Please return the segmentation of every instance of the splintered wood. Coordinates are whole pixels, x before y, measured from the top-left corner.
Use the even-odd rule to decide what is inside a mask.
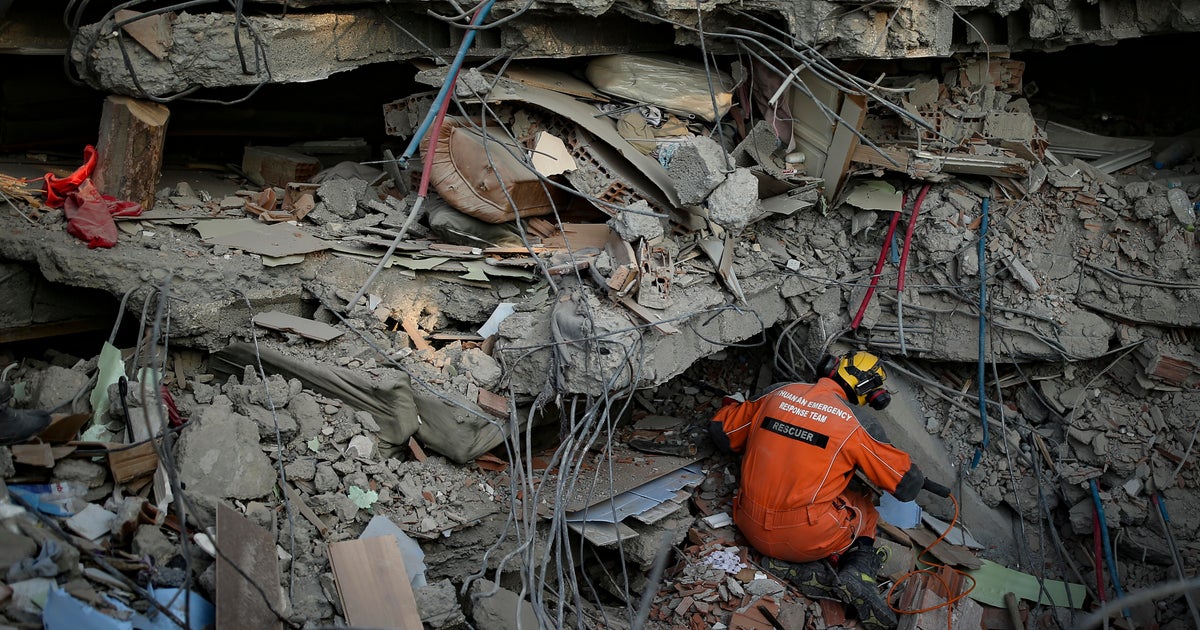
[[[39,209],[42,205],[40,200],[33,196],[34,190],[30,188],[28,180],[24,178],[17,178],[2,174],[0,174],[0,192],[6,197],[11,200],[17,200],[21,201],[35,209]]]
[[[347,622],[350,626],[405,630],[421,630],[423,627],[403,559],[394,536],[382,536],[368,539],[338,542],[329,545],[329,558]]]

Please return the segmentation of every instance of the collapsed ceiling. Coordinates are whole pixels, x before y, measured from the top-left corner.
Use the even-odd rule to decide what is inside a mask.
[[[1036,69],[1012,53],[1197,30],[1196,3],[1122,2],[998,5],[930,3],[550,4],[481,4],[488,29],[463,29],[472,12],[388,3],[267,2],[107,13],[69,2],[70,38],[47,37],[23,7],[0,4],[0,52],[67,54],[71,75],[104,96],[96,161],[12,159],[1,168],[0,271],[13,298],[0,312],[0,340],[47,339],[87,329],[109,335],[104,350],[10,350],[19,406],[84,413],[79,439],[4,449],[0,469],[13,485],[46,478],[87,484],[86,505],[114,514],[102,532],[80,520],[66,527],[121,552],[124,572],[215,596],[217,619],[246,604],[273,624],[352,623],[373,606],[345,571],[383,570],[343,546],[384,520],[426,560],[403,553],[421,620],[437,628],[473,625],[588,626],[633,624],[636,611],[662,627],[747,623],[759,606],[824,627],[840,626],[835,609],[754,570],[755,557],[720,520],[736,487],[736,463],[709,454],[699,433],[724,394],[812,376],[811,363],[827,351],[861,347],[883,354],[907,403],[885,415],[895,441],[962,496],[962,520],[983,543],[979,555],[1039,577],[1021,609],[1035,626],[1070,625],[1105,563],[1080,549],[1100,524],[1114,530],[1115,571],[1133,589],[1166,581],[1197,561],[1194,454],[1200,362],[1194,199],[1200,190],[1193,139],[1098,136],[1094,121],[1048,118],[1028,77]],[[314,110],[280,142],[247,142],[215,175],[159,174],[176,112],[216,89],[243,88],[211,128],[217,134],[276,84],[335,85],[331,76],[397,65],[404,91],[370,104],[383,141],[305,136],[324,112]],[[259,540],[285,571],[286,600],[229,601],[219,557],[190,560],[187,522],[250,545]],[[1138,623],[1169,625],[1187,615],[1183,600],[1137,609]],[[653,566],[666,539],[676,560],[660,588],[639,573]],[[964,541],[938,558],[964,570],[987,570]],[[170,416],[170,430],[135,462],[126,451],[155,443],[149,420]],[[138,519],[146,504],[177,519],[174,533]],[[18,598],[3,612],[18,621],[42,618],[32,600]],[[1171,504],[1182,548],[1146,505]],[[917,528],[890,533],[899,550],[930,545]],[[99,192],[138,202],[137,210],[104,204]],[[952,521],[959,515],[934,499],[924,509]],[[906,607],[936,588],[908,586]],[[122,320],[139,320],[122,354]],[[1004,605],[980,592],[979,611]],[[120,394],[119,373],[141,396]],[[1044,601],[1039,587],[1074,599]],[[68,585],[78,566],[52,573]],[[631,608],[646,591],[649,611]]]

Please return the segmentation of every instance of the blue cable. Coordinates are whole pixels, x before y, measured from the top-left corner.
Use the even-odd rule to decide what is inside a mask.
[[[1104,508],[1099,494],[1098,485],[1094,478],[1089,481],[1093,499],[1100,524],[1101,542],[1103,548],[1104,560],[1111,577],[1112,587],[1118,599],[1124,596],[1124,592],[1121,586],[1118,572],[1112,552]],[[1131,611],[1127,607],[1122,609],[1123,616],[1127,619],[1131,617]]]
[[[977,377],[978,387],[979,409],[982,424],[983,436],[982,445],[975,450],[970,469],[974,470],[980,462],[984,451],[989,447],[989,428],[986,408],[985,373],[986,308],[986,283],[987,279],[986,264],[986,238],[988,229],[990,197],[984,197],[982,204],[982,212],[980,232],[977,253],[979,272],[979,324],[978,347],[978,372]]]
[[[415,153],[421,141],[427,133],[443,102],[447,97],[454,84],[467,52],[476,37],[477,29],[469,29],[464,37],[457,54],[450,66],[448,75],[426,116],[416,131],[408,146],[401,157],[396,159],[401,169]],[[488,15],[496,0],[489,0],[481,8],[471,22],[471,26],[478,26]]]

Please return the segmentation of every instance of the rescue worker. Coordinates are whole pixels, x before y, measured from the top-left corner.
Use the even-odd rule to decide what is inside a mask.
[[[875,577],[884,560],[874,549],[878,513],[868,494],[848,488],[856,469],[861,469],[869,480],[901,501],[914,500],[924,484],[924,476],[906,453],[870,433],[861,424],[850,407],[868,405],[881,411],[891,400],[884,386],[886,374],[878,357],[868,352],[853,352],[840,357],[826,357],[819,366],[817,383],[780,384],[754,399],[742,402],[728,398],[710,425],[710,432],[719,449],[742,454],[740,490],[734,500],[734,522],[751,545],[763,555],[765,564],[812,596],[812,586],[855,607],[861,620],[870,627],[893,627],[897,618],[879,592]]]

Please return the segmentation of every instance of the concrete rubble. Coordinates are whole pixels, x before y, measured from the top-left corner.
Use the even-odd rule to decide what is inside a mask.
[[[1195,442],[1200,422],[1200,278],[1194,229],[1198,158],[1190,153],[1158,169],[1150,154],[1170,142],[1104,138],[1037,117],[1023,60],[979,54],[951,28],[954,2],[880,8],[878,19],[825,2],[755,5],[835,57],[908,57],[912,67],[869,86],[844,71],[773,76],[756,61],[723,59],[719,84],[680,60],[678,94],[634,103],[551,67],[467,67],[450,90],[452,124],[419,143],[434,97],[419,93],[379,105],[389,134],[410,143],[412,154],[346,161],[317,156],[361,146],[247,147],[239,169],[206,190],[164,178],[144,213],[110,219],[118,245],[87,249],[32,176],[0,178],[9,207],[0,213],[0,274],[11,297],[0,313],[0,364],[15,408],[53,411],[51,427],[0,447],[0,623],[53,629],[98,613],[108,623],[206,613],[159,604],[151,589],[181,589],[203,600],[218,625],[236,610],[273,627],[360,625],[379,614],[403,628],[632,627],[675,628],[862,627],[850,606],[774,576],[729,521],[738,462],[712,452],[703,428],[728,392],[753,393],[782,380],[810,380],[821,354],[859,348],[885,355],[898,404],[871,417],[934,478],[955,488],[956,503],[922,495],[916,526],[886,525],[877,544],[892,551],[883,571],[909,629],[942,624],[916,611],[983,583],[952,610],[957,624],[1011,628],[1010,613],[1031,627],[1074,626],[1106,598],[1182,578],[1200,562]],[[182,13],[150,17],[159,35],[115,35],[117,14],[80,27],[69,54],[82,81],[104,92],[145,95],[259,82],[239,67],[232,20],[241,19],[276,82],[306,82],[365,65],[456,52],[432,32],[445,24],[406,5],[305,2],[297,15]],[[632,51],[625,38],[645,27],[690,45],[696,32],[628,4],[524,8],[472,51],[477,59],[523,45],[522,60]],[[1109,4],[1020,8],[994,3],[971,17],[978,33],[1006,24],[1010,49],[1195,30],[1194,6],[1168,20],[1155,2],[1135,2],[1148,15],[1134,31],[1114,25]],[[1167,597],[1109,616],[1128,627],[1189,628],[1189,598]],[[562,12],[635,21],[628,29],[551,29]],[[703,18],[714,33],[736,34],[748,13],[722,5]],[[421,80],[439,86],[457,70],[423,68]],[[817,9],[840,11],[828,27],[809,33]],[[435,44],[378,25],[399,20]],[[1016,593],[1009,610],[987,592]],[[936,576],[915,570],[933,556]],[[705,120],[709,99],[723,122]],[[885,51],[863,47],[881,33]]]

